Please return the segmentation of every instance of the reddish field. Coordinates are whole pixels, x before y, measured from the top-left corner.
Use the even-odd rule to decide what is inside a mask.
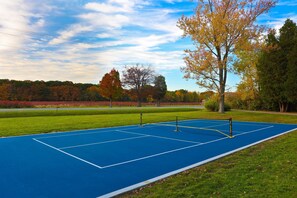
[[[0,108],[19,108],[46,107],[88,107],[105,106],[109,106],[109,101],[95,101],[97,102],[91,101],[0,101]],[[199,103],[189,102],[165,102],[160,104],[162,105],[160,106],[190,105],[199,105]],[[120,106],[118,107],[125,106],[137,106],[137,102],[124,102],[114,101],[116,102],[112,102],[113,106]],[[155,106],[155,103],[143,103],[143,106]]]

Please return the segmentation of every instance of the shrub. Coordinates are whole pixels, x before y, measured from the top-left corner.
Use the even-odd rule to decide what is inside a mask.
[[[0,101],[0,108],[30,108],[34,106],[30,103],[32,102],[18,101]]]
[[[217,100],[209,99],[210,100],[206,101],[204,105],[207,110],[210,111],[214,111],[212,112],[218,111],[218,105],[219,107]]]
[[[230,111],[231,109],[231,105],[229,103],[225,102],[224,107],[224,111]]]
[[[217,112],[219,109],[219,104],[217,100],[213,99],[208,99],[210,100],[206,101],[204,107],[205,105],[205,107],[208,111]],[[231,110],[231,106],[227,103],[225,101],[224,110],[225,111],[229,111]]]

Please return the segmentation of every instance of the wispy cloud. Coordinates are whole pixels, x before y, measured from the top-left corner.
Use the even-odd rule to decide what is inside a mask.
[[[277,2],[277,5],[280,6],[297,6],[297,1],[295,0],[281,0]]]
[[[23,0],[18,0],[14,1],[5,1],[0,4],[0,33],[1,37],[0,42],[0,50],[16,50],[20,49],[23,45],[27,38],[23,36],[23,32],[30,31],[29,20],[29,7],[25,4]]]
[[[182,31],[176,25],[178,18],[184,13],[189,14],[196,5],[196,0],[192,2],[187,0],[163,0],[159,1],[151,0],[47,0],[40,1],[29,0],[0,1],[0,62],[1,78],[39,80],[69,80],[77,82],[90,82],[97,83],[104,74],[114,67],[121,71],[123,66],[138,63],[149,64],[156,68],[160,73],[168,73],[172,70],[178,71],[180,67],[184,65],[183,59],[184,54],[183,50],[192,46],[189,41],[181,40]],[[276,28],[282,26],[287,17],[297,21],[297,11],[284,12],[280,14],[279,10],[262,17],[261,22]],[[293,5],[297,1],[280,1],[278,5]]]
[[[19,41],[13,38],[14,42],[13,46],[20,45],[19,50],[14,52],[15,55],[13,60],[7,61],[2,66],[6,72],[2,72],[6,78],[27,79],[37,79],[50,80],[54,79],[63,80],[71,80],[81,82],[92,82],[97,81],[102,75],[113,67],[117,67],[120,71],[124,65],[139,63],[150,64],[161,70],[179,68],[183,63],[182,58],[183,50],[174,48],[165,50],[160,46],[176,42],[180,38],[181,32],[176,26],[176,21],[177,17],[172,14],[178,12],[174,9],[162,8],[154,8],[154,1],[134,0],[129,1],[123,0],[108,0],[100,2],[86,2],[80,5],[74,0],[75,6],[80,6],[81,11],[73,14],[72,18],[73,22],[65,24],[47,32],[37,39],[31,37],[33,34],[32,29],[41,30],[41,28],[47,29],[58,22],[51,21],[50,13],[55,13],[55,15],[64,17],[59,3],[66,3],[61,0],[56,0],[51,5],[48,0],[41,4],[32,3],[23,8],[23,12],[16,11],[15,7],[10,9],[4,8],[2,10],[11,10],[19,13],[20,24],[15,25],[23,30],[19,32],[19,36],[25,31],[30,31],[26,35],[32,39],[27,40],[23,38]],[[18,0],[15,5],[25,4],[25,0]],[[5,60],[5,54],[0,55],[1,60]],[[21,51],[26,48],[26,51]]]
[[[89,26],[85,26],[78,24],[74,24],[76,25],[72,25],[66,30],[64,30],[59,33],[59,36],[53,39],[49,42],[50,45],[54,45],[59,44],[66,42],[73,37],[80,33],[90,31],[93,29]]]

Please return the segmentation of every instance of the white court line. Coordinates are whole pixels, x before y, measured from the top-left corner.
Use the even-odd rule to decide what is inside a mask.
[[[55,147],[45,143],[41,141],[34,138],[32,138],[33,140],[44,145],[60,152],[64,154],[74,158],[80,161],[84,162],[97,168],[102,169],[102,167],[90,162],[76,156],[68,153],[59,149]]]
[[[135,159],[122,162],[109,165],[105,166],[102,166],[102,169],[108,168],[121,165],[134,162],[158,156],[163,155],[170,153],[176,152],[182,150],[190,149],[191,148],[196,147],[207,144],[219,141],[225,139],[227,139],[227,137],[222,138],[218,139],[203,143],[201,143],[189,146],[180,148],[178,149],[171,150],[159,153]]]
[[[135,159],[122,162],[109,165],[101,167],[103,168],[101,169],[108,168],[121,165],[133,162],[142,160],[158,156],[174,152],[187,149],[195,147],[199,145],[200,144],[195,144],[197,145],[186,146],[188,147],[183,147],[178,149],[170,150],[168,151],[155,154]]]
[[[116,126],[110,127],[98,128],[82,129],[78,129],[70,131],[56,131],[40,133],[34,134],[20,135],[16,136],[12,136],[2,137],[3,138],[14,138],[31,137],[42,136],[49,135],[60,134],[71,133],[75,133],[84,132],[80,134],[84,134],[86,130],[87,131],[104,130],[109,130],[113,131],[113,129],[122,128],[127,128],[131,127],[132,129],[135,128],[139,127],[139,125],[135,125],[134,123],[134,125]],[[40,137],[42,138],[38,138],[38,139],[45,138],[47,137]]]
[[[107,198],[116,196],[121,194],[135,189],[149,184],[168,177],[172,176],[187,170],[200,166],[207,163],[218,159],[234,153],[247,148],[258,144],[263,142],[277,137],[291,132],[297,130],[297,128],[290,130],[274,136],[261,140],[256,142],[239,148],[222,154],[216,156],[200,162],[182,168],[153,178],[138,183],[121,189],[114,191],[97,197],[100,198]]]
[[[270,126],[272,124],[276,124],[274,123],[268,123],[265,125],[264,124],[252,123],[248,124],[250,123],[237,123],[237,121],[233,121],[233,124],[238,125],[251,126]]]
[[[271,128],[275,127],[271,125],[271,126],[266,127],[254,130],[245,132],[235,135],[234,136],[234,137],[243,135],[255,132],[263,130],[270,128]]]
[[[149,135],[145,135],[141,136],[128,138],[119,139],[107,141],[99,142],[84,144],[72,146],[62,147],[58,149],[67,149],[81,147],[96,145],[108,143],[111,143],[116,142],[129,140],[141,138],[149,137]]]
[[[111,129],[102,130],[91,132],[84,132],[73,134],[64,134],[55,136],[41,137],[37,139],[46,139],[53,138],[66,137],[71,136],[86,135],[100,133],[104,133],[117,131],[115,129],[109,128]],[[132,129],[136,128],[137,127],[133,127]],[[65,133],[67,132],[63,132],[61,133]],[[118,128],[120,128],[119,126]],[[102,129],[104,129],[103,127]]]
[[[162,139],[165,139],[177,141],[190,143],[199,144],[202,142],[197,142],[185,140],[178,139],[165,137],[161,136],[151,135],[149,135],[147,136],[154,137]],[[140,135],[144,135],[146,134],[138,133],[130,132],[122,130],[117,130],[115,131],[126,133]]]

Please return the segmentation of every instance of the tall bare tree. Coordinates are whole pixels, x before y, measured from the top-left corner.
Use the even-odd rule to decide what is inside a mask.
[[[132,93],[136,96],[138,104],[138,107],[141,107],[141,104],[144,90],[146,85],[147,85],[151,84],[154,78],[154,73],[153,69],[149,66],[142,65],[138,64],[137,64],[133,66],[126,66],[124,71],[123,72],[123,79],[122,81],[123,85],[131,89]]]
[[[275,5],[275,0],[199,0],[194,16],[189,17],[183,16],[178,20],[178,27],[184,31],[184,36],[190,36],[194,43],[196,48],[195,50],[185,50],[186,54],[185,60],[186,66],[182,69],[185,73],[185,78],[193,78],[197,80],[197,84],[210,90],[216,90],[219,95],[219,112],[224,113],[224,97],[227,77],[227,73],[233,69],[233,61],[237,58],[236,53],[251,49],[251,46],[256,44],[265,28],[254,24],[258,16],[268,11],[271,7]]]

